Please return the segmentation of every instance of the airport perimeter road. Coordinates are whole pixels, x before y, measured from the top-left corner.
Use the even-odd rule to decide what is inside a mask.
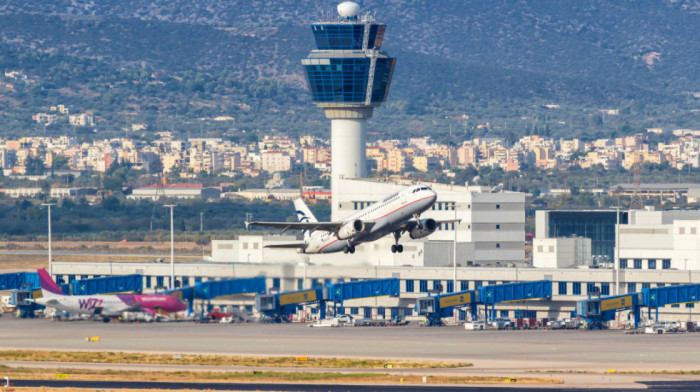
[[[460,327],[423,328],[411,326],[378,328],[372,327],[309,328],[301,324],[272,325],[268,324],[197,324],[186,322],[143,324],[108,324],[87,321],[57,322],[42,319],[20,320],[0,316],[0,348],[7,349],[154,352],[255,355],[378,358],[454,361],[471,362],[474,367],[455,369],[437,369],[422,371],[427,374],[485,375],[527,377],[545,376],[564,379],[566,386],[641,388],[637,382],[678,381],[700,380],[700,375],[602,374],[608,370],[627,371],[661,371],[700,370],[700,334],[652,335],[630,335],[618,331],[466,331]],[[100,336],[100,342],[86,343],[87,336]],[[408,373],[412,371],[395,369],[392,371]]]

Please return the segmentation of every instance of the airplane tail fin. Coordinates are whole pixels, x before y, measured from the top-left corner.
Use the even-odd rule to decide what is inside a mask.
[[[65,295],[60,288],[51,277],[45,269],[38,269],[37,271],[38,273],[43,297],[61,296]]]
[[[307,206],[302,199],[295,199],[294,204],[295,208],[298,219],[301,222],[318,222],[314,215]],[[310,238],[310,234],[308,230],[303,230],[304,241],[306,242]]]

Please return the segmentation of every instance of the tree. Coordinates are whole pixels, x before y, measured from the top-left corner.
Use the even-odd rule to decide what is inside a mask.
[[[26,174],[31,175],[44,175],[46,168],[42,159],[38,157],[29,157],[25,162]]]

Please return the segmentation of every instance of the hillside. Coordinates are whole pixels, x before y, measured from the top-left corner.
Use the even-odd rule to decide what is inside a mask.
[[[450,2],[394,0],[361,2],[364,8],[375,12],[377,19],[388,24],[383,48],[399,59],[387,104],[376,113],[371,126],[380,136],[430,133],[454,142],[465,136],[484,133],[474,125],[490,122],[493,135],[536,133],[590,137],[628,133],[650,126],[669,128],[700,126],[698,115],[691,111],[699,105],[691,93],[700,92],[700,74],[697,60],[700,49],[700,1],[622,1],[598,0],[582,2],[539,1],[534,2],[486,1]],[[147,4],[135,1],[28,1],[0,4],[0,66],[4,71],[21,70],[37,82],[31,85],[12,84],[14,89],[0,88],[0,135],[24,129],[33,132],[46,131],[31,122],[31,115],[58,103],[69,103],[79,110],[96,112],[100,132],[115,132],[133,122],[147,122],[153,130],[173,129],[185,132],[240,137],[240,129],[277,129],[291,134],[310,133],[325,135],[328,129],[321,112],[310,105],[298,60],[314,47],[308,24],[335,9],[336,1],[154,1]],[[464,126],[451,119],[465,113],[471,117],[465,132],[449,137],[449,129]],[[225,114],[237,118],[234,126],[195,120]],[[600,116],[597,109],[620,109],[620,115],[611,119]],[[48,128],[48,132],[66,132],[65,123]],[[544,104],[559,104],[560,110],[543,110]]]

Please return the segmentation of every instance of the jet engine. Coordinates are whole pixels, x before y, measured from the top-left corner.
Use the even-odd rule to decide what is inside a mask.
[[[341,240],[349,239],[356,236],[361,233],[365,231],[365,223],[361,220],[358,219],[353,221],[343,224],[338,231],[337,236]]]
[[[409,232],[410,239],[417,239],[425,237],[433,233],[437,228],[437,222],[433,219],[427,218],[429,219],[424,219],[420,220],[418,224]]]

